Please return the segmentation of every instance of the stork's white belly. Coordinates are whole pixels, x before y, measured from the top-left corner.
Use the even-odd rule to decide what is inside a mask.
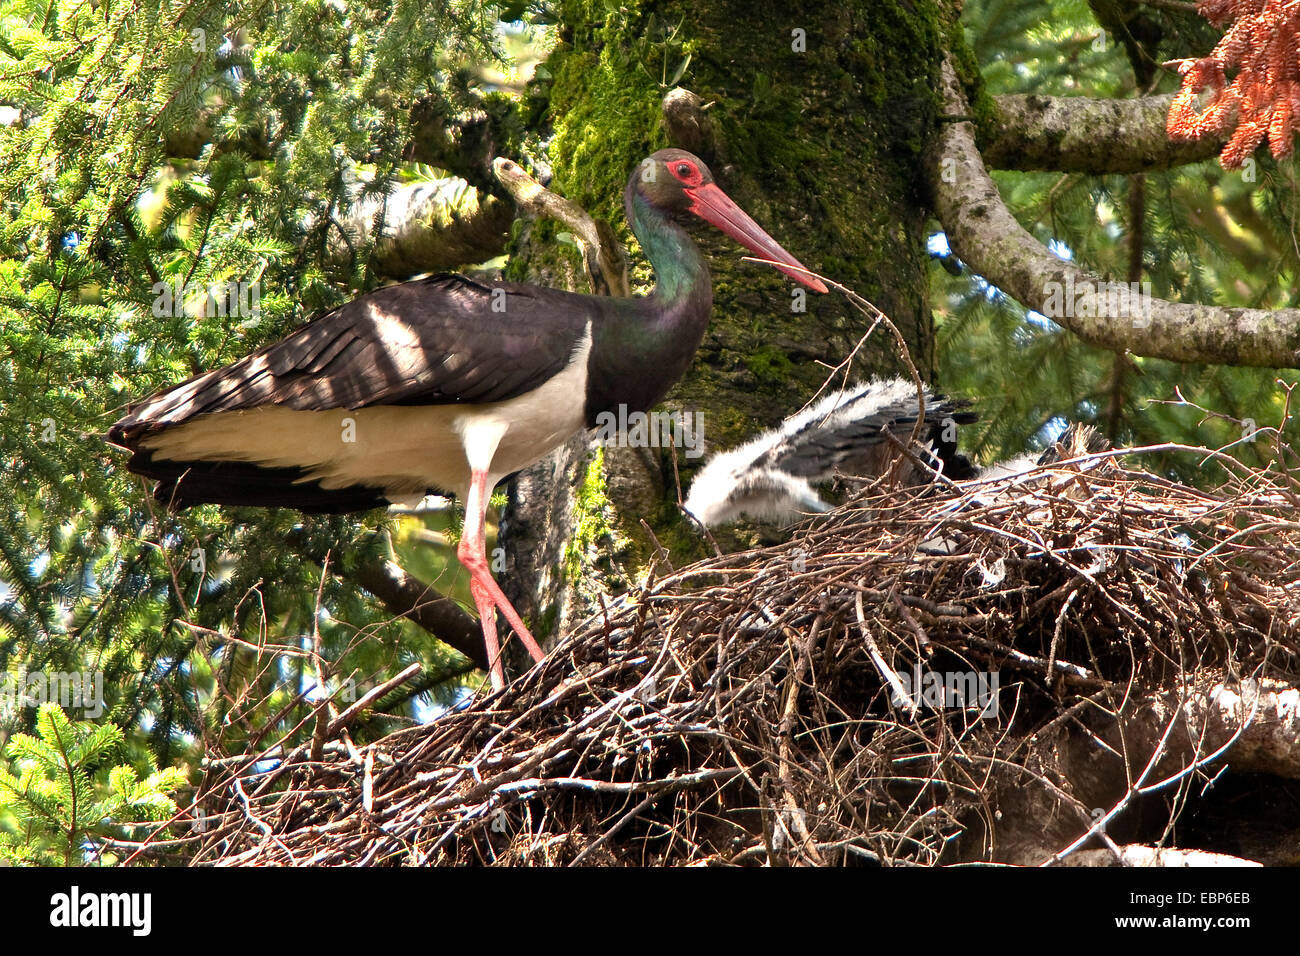
[[[304,468],[303,482],[318,481],[324,489],[335,490],[357,485],[383,488],[391,501],[418,499],[431,488],[463,496],[469,484],[471,461],[486,466],[492,482],[537,461],[584,427],[587,357],[591,344],[590,328],[565,369],[534,390],[506,401],[477,405],[385,406],[307,411],[275,406],[205,415],[146,438],[140,444],[160,459],[183,461],[243,461],[269,467]]]

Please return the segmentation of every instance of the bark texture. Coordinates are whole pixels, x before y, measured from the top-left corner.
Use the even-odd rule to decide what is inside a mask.
[[[991,100],[996,107],[980,129],[981,152],[988,168],[1012,170],[1078,172],[1093,175],[1135,173],[1174,167],[1215,157],[1226,138],[1211,136],[1193,142],[1171,142],[1165,129],[1172,94],[1124,100],[1034,95],[999,95]]]

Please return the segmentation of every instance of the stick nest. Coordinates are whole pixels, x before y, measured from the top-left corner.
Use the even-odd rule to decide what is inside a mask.
[[[1014,794],[1037,793],[1082,832],[1097,815],[1047,763],[1054,735],[1084,725],[1105,744],[1096,716],[1121,729],[1155,698],[1226,679],[1294,679],[1300,668],[1300,527],[1296,496],[1285,477],[1240,469],[1220,491],[1206,492],[1122,468],[1112,453],[1051,466],[1013,480],[912,489],[873,488],[830,515],[807,522],[783,545],[712,558],[658,577],[578,627],[538,666],[500,693],[360,748],[343,739],[290,751],[270,772],[252,762],[210,771],[204,789],[208,826],[186,843],[195,863],[324,865],[473,863],[637,865],[815,863],[923,864],[998,857],[999,814]],[[1212,756],[1207,742],[1180,753],[1167,732],[1145,750],[1124,751],[1117,810],[1156,764],[1161,780],[1189,780]],[[966,676],[937,700],[930,674]],[[990,708],[980,696],[995,674],[998,694]]]

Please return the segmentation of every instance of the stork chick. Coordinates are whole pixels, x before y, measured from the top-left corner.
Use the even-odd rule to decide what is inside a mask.
[[[713,456],[695,477],[683,507],[704,525],[711,527],[734,522],[745,516],[758,521],[788,522],[810,513],[827,512],[832,508],[813,487],[840,475],[874,477],[884,474],[901,456],[890,436],[901,442],[910,438],[921,409],[914,383],[900,378],[861,383],[835,393],[735,449]],[[924,421],[917,456],[956,480],[972,475],[970,463],[956,452],[953,424],[967,424],[977,419],[965,400],[951,400],[925,389]],[[910,464],[902,480],[928,480],[928,473]]]

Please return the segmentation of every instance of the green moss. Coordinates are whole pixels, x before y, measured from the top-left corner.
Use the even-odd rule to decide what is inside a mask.
[[[785,353],[775,347],[764,347],[751,354],[746,363],[747,367],[761,382],[772,383],[784,383],[789,381],[790,376],[794,370],[794,364]]]
[[[659,103],[663,94],[648,61],[652,55],[654,16],[636,2],[607,5],[601,0],[565,0],[561,20],[574,26],[573,35],[553,52],[547,63],[555,79],[550,94],[550,111],[555,133],[548,151],[556,174],[555,188],[616,228],[623,227],[622,192],[630,170],[647,154],[666,145],[660,125]]]
[[[552,94],[552,109],[558,120],[550,150],[556,174],[554,188],[612,224],[622,224],[622,194],[630,170],[646,155],[663,144],[659,123],[659,92],[647,76],[631,68],[607,48],[598,55],[576,51],[560,58]]]
[[[574,585],[580,580],[587,557],[602,543],[613,544],[614,530],[610,522],[613,506],[607,495],[604,467],[604,448],[598,448],[589,465],[575,499],[574,509],[575,531],[564,549],[564,572],[566,581]]]
[[[623,41],[624,33],[637,37],[649,22],[637,3],[620,3],[610,11],[602,0],[564,0],[560,20],[571,28],[547,59],[546,66],[550,79],[546,107],[554,135],[546,151],[554,176],[548,187],[582,206],[596,218],[608,223],[635,255],[635,241],[623,218],[622,197],[629,173],[644,156],[665,144],[660,124],[659,105],[663,91],[636,59],[637,44]],[[560,228],[546,219],[535,224],[526,244],[516,243],[516,248],[528,248],[527,256],[512,257],[507,277],[522,280],[546,276],[585,293],[580,256],[574,247],[553,240]]]
[[[557,603],[551,601],[541,614],[541,621],[533,629],[534,636],[541,641],[555,633],[559,616],[559,607]]]
[[[997,120],[997,110],[996,105],[983,80],[977,59],[967,40],[958,15],[953,13],[945,18],[944,34],[946,47],[952,55],[955,71],[968,99],[977,128],[981,132],[992,129]]]

